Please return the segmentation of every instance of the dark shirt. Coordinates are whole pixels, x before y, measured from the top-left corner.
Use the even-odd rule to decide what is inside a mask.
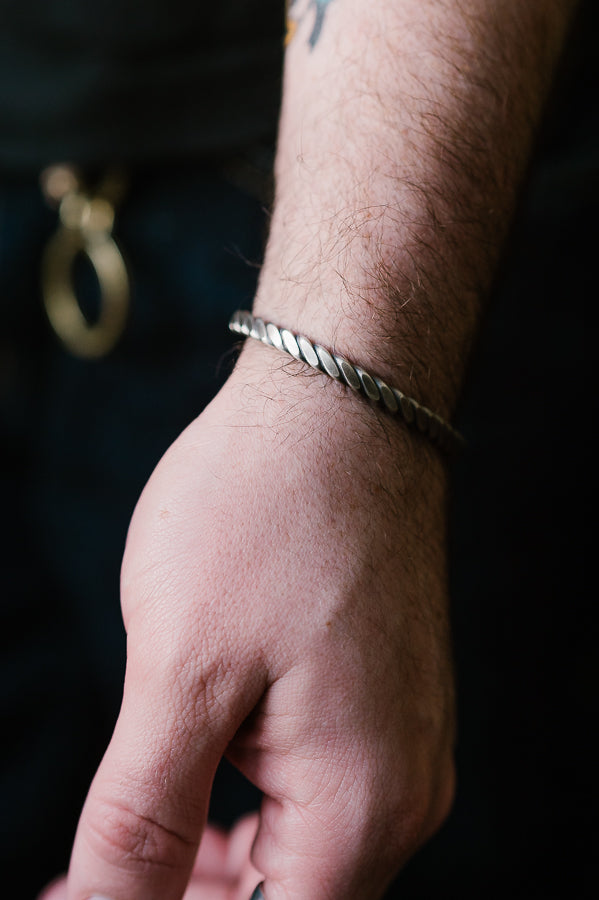
[[[167,0],[108,0],[95,4],[69,0],[0,0],[0,167],[6,171],[32,170],[59,159],[91,164],[119,161],[133,164],[234,154],[251,143],[273,137],[277,119],[283,46],[284,0]]]

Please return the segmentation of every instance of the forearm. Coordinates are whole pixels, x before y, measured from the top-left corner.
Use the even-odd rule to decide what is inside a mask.
[[[334,0],[322,4],[325,16],[319,35],[314,32],[315,10],[308,0],[297,0],[291,11],[298,23],[286,55],[285,82],[276,171],[276,198],[267,252],[254,312],[303,332],[363,364],[447,416],[454,404],[482,296],[487,291],[509,222],[551,76],[575,3],[570,0],[523,0],[516,2],[425,0]]]

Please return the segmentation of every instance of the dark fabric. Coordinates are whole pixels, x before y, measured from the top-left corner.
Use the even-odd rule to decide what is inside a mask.
[[[187,169],[167,176],[159,170],[134,178],[117,220],[116,236],[126,254],[133,282],[132,314],[124,338],[111,355],[99,362],[79,361],[64,351],[52,334],[42,312],[38,286],[41,248],[56,224],[56,215],[44,206],[36,181],[15,181],[0,187],[0,489],[3,511],[0,569],[2,576],[0,615],[0,719],[3,731],[0,766],[0,860],[3,871],[14,875],[13,900],[32,900],[44,882],[65,868],[76,822],[90,780],[109,739],[120,702],[125,650],[118,591],[120,562],[128,523],[139,493],[164,450],[207,403],[230,369],[233,340],[227,329],[228,316],[237,306],[251,304],[264,234],[262,205],[212,169]],[[242,779],[230,774],[225,784],[220,777],[215,792],[214,816],[225,823],[258,801]]]
[[[273,139],[279,102],[283,39],[284,0],[195,0],[115,0],[95,4],[58,0],[0,0],[0,171],[31,171],[56,161],[74,161],[87,165],[117,161],[137,164],[232,154],[254,142]]]

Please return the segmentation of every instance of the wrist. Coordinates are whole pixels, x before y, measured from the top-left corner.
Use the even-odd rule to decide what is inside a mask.
[[[257,317],[245,310],[237,310],[230,319],[229,329],[245,338],[260,342],[295,360],[305,363],[311,369],[322,373],[343,385],[364,398],[366,402],[376,405],[389,415],[399,417],[404,423],[423,435],[444,453],[451,453],[463,446],[463,438],[451,425],[432,410],[424,406],[398,388],[389,384],[376,373],[366,371],[361,365],[346,358],[333,349],[326,348],[304,335]]]
[[[339,383],[302,363],[260,342],[247,341],[242,350],[236,367],[225,387],[227,413],[225,420],[237,426],[247,427],[258,443],[257,452],[264,453],[288,454],[302,461],[307,478],[325,481],[329,478],[349,478],[370,493],[388,494],[399,507],[431,505],[441,509],[445,503],[447,472],[443,455],[420,434],[411,430]]]
[[[400,280],[350,287],[346,279],[337,274],[337,285],[325,290],[318,277],[318,292],[304,285],[279,283],[267,271],[262,277],[253,308],[253,315],[299,334],[353,362],[433,411],[444,420],[451,421],[459,395],[469,351],[476,324],[471,299],[457,305],[462,309],[449,321],[439,318],[438,309],[445,305],[432,291]]]

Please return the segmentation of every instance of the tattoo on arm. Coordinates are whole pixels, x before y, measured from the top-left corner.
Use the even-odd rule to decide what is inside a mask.
[[[321,34],[327,10],[333,0],[298,0],[289,0],[288,11],[288,20],[287,43],[293,38],[297,26],[314,10],[314,17],[312,29],[308,39],[308,44],[312,50],[318,41]]]

